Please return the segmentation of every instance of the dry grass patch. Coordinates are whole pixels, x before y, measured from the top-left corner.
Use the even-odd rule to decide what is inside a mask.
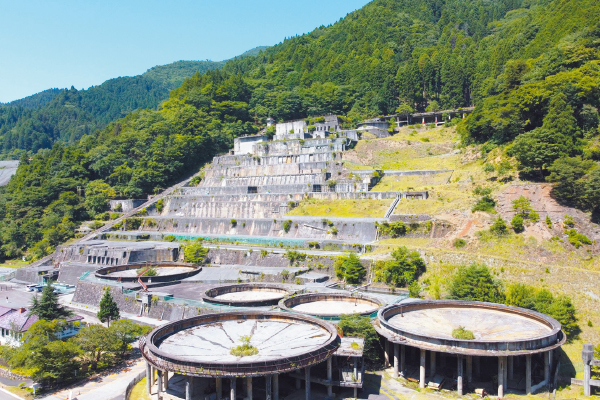
[[[385,213],[393,201],[392,199],[379,199],[357,200],[349,199],[337,200],[311,199],[302,200],[297,207],[290,211],[287,215],[292,216],[317,216],[340,217],[349,217],[380,218],[384,217]]]
[[[129,399],[132,400],[151,400],[151,399],[148,395],[146,389],[146,378],[143,378],[142,380],[135,385],[132,389]]]

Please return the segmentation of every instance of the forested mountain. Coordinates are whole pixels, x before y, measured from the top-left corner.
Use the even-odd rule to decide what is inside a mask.
[[[234,136],[257,131],[254,120],[262,121],[269,115],[282,120],[330,112],[345,115],[345,124],[378,114],[476,105],[476,111],[459,126],[465,144],[480,143],[484,153],[498,146],[514,155],[523,174],[559,182],[557,195],[586,209],[600,205],[600,180],[598,126],[599,86],[600,4],[594,0],[376,0],[331,26],[321,27],[308,34],[285,40],[253,57],[233,59],[220,70],[197,74],[185,81],[158,110],[138,110],[94,133],[90,126],[101,123],[80,111],[82,93],[72,90],[60,94],[45,107],[60,107],[73,113],[67,120],[82,118],[71,138],[83,137],[71,145],[55,144],[51,150],[42,150],[31,160],[23,156],[17,173],[0,197],[0,256],[13,257],[28,254],[37,258],[52,251],[56,245],[72,236],[79,220],[102,215],[107,199],[114,196],[137,197],[156,192],[192,172],[216,154],[230,148]],[[77,195],[77,186],[85,188],[85,197]],[[106,106],[93,104],[94,110],[106,110]],[[571,187],[566,175],[575,174]],[[115,116],[124,109],[116,107]],[[31,122],[31,132],[38,128]]]
[[[227,61],[179,61],[171,64],[153,67],[144,74],[132,77],[121,77],[109,80],[98,86],[93,86],[86,90],[66,89],[50,89],[28,97],[0,106],[0,154],[5,158],[18,158],[23,150],[34,153],[44,148],[50,148],[55,142],[72,143],[86,134],[90,134],[105,127],[108,123],[124,116],[136,109],[155,108],[168,97],[170,91],[180,86],[186,78],[190,77],[196,72],[203,74],[208,71],[221,68]],[[254,55],[263,48],[255,48],[238,57]]]
[[[56,97],[62,90],[57,88],[52,88],[24,98],[10,102],[6,104],[0,104],[0,106],[5,105],[33,109],[42,107]]]

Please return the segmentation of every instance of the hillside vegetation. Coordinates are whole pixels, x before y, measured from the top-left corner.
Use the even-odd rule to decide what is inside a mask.
[[[50,148],[55,142],[73,143],[84,135],[90,135],[103,128],[109,123],[138,109],[155,108],[168,97],[170,91],[180,86],[184,80],[197,72],[203,73],[221,68],[226,62],[198,61],[179,61],[168,65],[153,67],[144,74],[132,77],[121,77],[109,80],[98,86],[93,86],[86,90],[66,89],[50,89],[28,97],[0,106],[0,157],[17,159],[23,151],[36,152],[41,149]]]
[[[43,107],[60,109],[60,121],[77,121],[75,131],[57,130],[39,134],[37,124],[52,117],[25,124],[30,134],[13,136],[11,140],[22,141],[27,149],[48,147],[61,134],[65,142],[81,138],[72,145],[55,144],[52,150],[43,150],[31,160],[22,157],[20,169],[0,197],[1,257],[14,257],[25,254],[35,258],[52,251],[56,245],[73,235],[73,228],[80,220],[102,214],[107,199],[114,196],[139,197],[154,193],[192,172],[217,153],[226,151],[235,136],[256,132],[268,114],[280,120],[332,112],[343,115],[344,126],[378,114],[476,105],[476,112],[457,127],[460,137],[452,140],[430,138],[431,142],[396,150],[397,168],[419,169],[432,152],[442,168],[463,162],[462,155],[443,156],[450,146],[485,143],[481,155],[496,154],[512,166],[516,162],[523,173],[529,166],[516,145],[507,150],[514,138],[531,136],[542,146],[548,134],[558,142],[548,142],[562,160],[568,156],[581,162],[581,186],[589,199],[576,204],[592,208],[594,171],[598,171],[595,150],[598,138],[597,119],[598,17],[600,4],[590,0],[502,0],[487,2],[476,0],[376,0],[333,25],[321,27],[308,34],[291,38],[256,55],[228,61],[221,72],[210,71],[187,79],[158,110],[138,110],[96,132],[90,127],[103,124],[75,105],[84,102],[82,93],[73,90],[62,92]],[[480,170],[483,161],[468,157],[473,172],[464,172],[461,181]],[[11,113],[41,112],[10,109],[0,119],[16,122]],[[564,112],[572,116],[573,127],[565,127],[559,123]],[[495,169],[500,168],[500,161],[492,160]],[[551,166],[541,168],[546,177]],[[113,109],[116,116],[124,109]]]

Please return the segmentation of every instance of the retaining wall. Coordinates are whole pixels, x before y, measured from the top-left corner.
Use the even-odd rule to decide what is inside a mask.
[[[271,219],[242,219],[236,220],[236,226],[232,226],[231,219],[216,218],[204,219],[188,217],[162,217],[153,219],[151,224],[145,223],[143,230],[147,232],[177,233],[223,235],[237,236],[235,235],[289,238],[296,238],[322,240],[328,239],[349,241],[353,243],[373,242],[376,238],[376,228],[373,220],[333,220],[333,226],[325,225],[322,218],[302,218],[288,217],[292,223],[290,229],[286,234],[283,225],[284,219],[277,220]],[[332,233],[334,226],[337,230],[337,234]]]

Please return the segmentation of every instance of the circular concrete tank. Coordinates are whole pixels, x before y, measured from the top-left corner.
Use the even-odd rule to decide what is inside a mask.
[[[180,280],[194,275],[200,272],[202,268],[193,264],[177,263],[159,263],[150,264],[131,264],[106,267],[98,269],[95,273],[96,278],[114,280],[118,280],[122,282],[138,282],[138,275],[150,267],[155,271],[156,275],[152,276],[142,276],[141,280],[147,283],[149,279],[153,282],[170,282]]]
[[[279,307],[285,311],[316,316],[323,318],[336,318],[343,314],[351,314],[370,315],[376,312],[384,303],[376,299],[364,296],[360,294],[338,293],[310,293],[282,299],[279,303]]]
[[[282,298],[294,292],[279,285],[269,284],[237,284],[233,285],[227,285],[215,287],[208,290],[204,293],[203,300],[207,302],[232,306],[263,306],[276,305]]]
[[[379,332],[393,342],[405,344],[423,349],[459,354],[482,355],[510,355],[529,354],[546,351],[560,346],[566,340],[558,321],[546,315],[525,309],[498,304],[478,302],[445,300],[443,301],[423,301],[391,305],[379,311],[376,327]],[[472,331],[475,337],[473,340],[456,339],[452,335],[452,331],[460,327]]]
[[[153,366],[163,371],[170,371],[185,375],[201,377],[244,377],[261,376],[292,371],[322,362],[331,356],[339,346],[340,340],[335,327],[329,323],[312,317],[276,312],[234,312],[230,313],[203,315],[170,323],[154,329],[149,335],[141,339],[140,346],[144,358]],[[257,354],[240,357],[231,354],[232,349],[243,344],[243,340],[249,338],[250,345],[256,348]]]

